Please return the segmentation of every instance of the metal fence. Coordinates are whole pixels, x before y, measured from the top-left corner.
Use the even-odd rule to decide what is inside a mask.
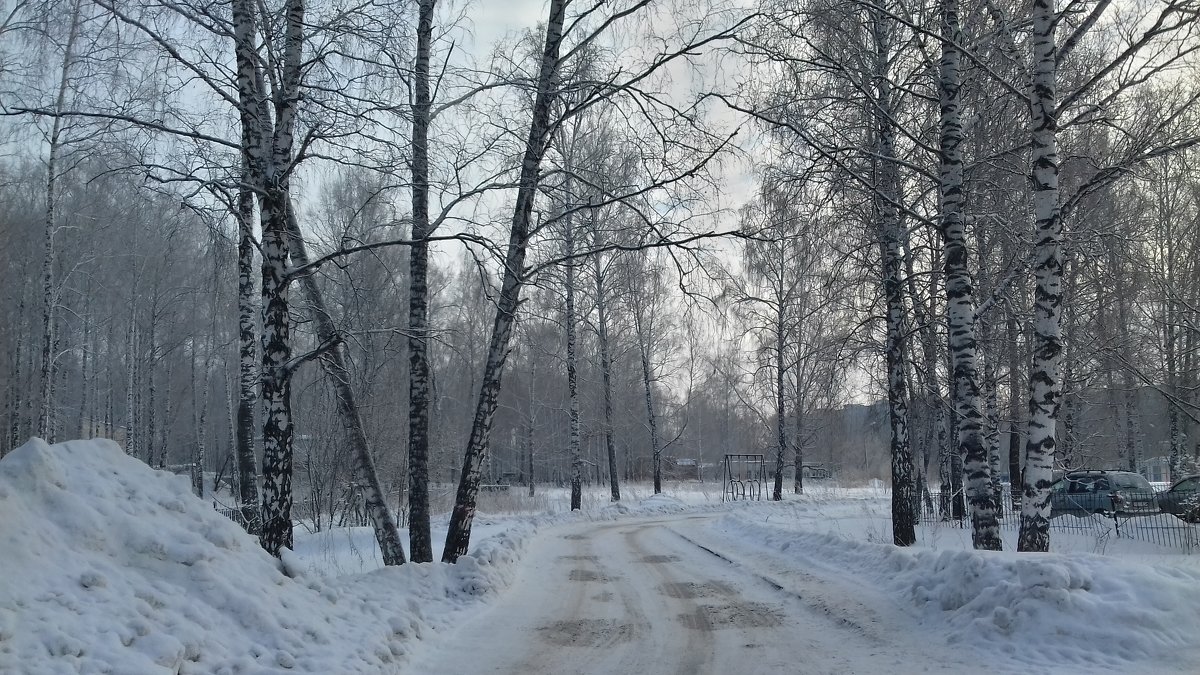
[[[1200,525],[1187,522],[1173,514],[1162,511],[1133,514],[1111,509],[1098,509],[1091,513],[1073,505],[1059,505],[1053,508],[1049,530],[1103,539],[1109,538],[1137,540],[1190,553],[1200,548]],[[969,516],[960,492],[957,496],[959,500],[957,509],[952,499],[943,500],[940,492],[927,492],[920,500],[920,524],[933,527],[970,527]],[[1000,525],[1003,530],[1019,530],[1019,511],[1014,511],[1010,493],[1006,490],[1001,501]]]
[[[236,523],[245,529],[249,529],[242,507],[226,507],[214,502],[214,507],[217,512]]]

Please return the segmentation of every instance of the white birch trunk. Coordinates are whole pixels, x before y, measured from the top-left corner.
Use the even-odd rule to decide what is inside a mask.
[[[428,137],[431,108],[429,76],[433,15],[437,0],[421,0],[418,4],[417,45],[413,85],[412,126],[412,238],[415,242],[410,248],[408,349],[409,355],[409,434],[408,443],[409,533],[411,559],[415,562],[429,562],[433,560],[429,507],[428,476],[431,382],[428,354],[429,325],[428,312],[428,244],[420,240],[430,235]]]
[[[1035,257],[1035,278],[1033,358],[1029,387],[1029,414],[1024,469],[1019,551],[1045,552],[1049,550],[1049,502],[1056,445],[1055,426],[1062,385],[1059,368],[1063,345],[1060,322],[1062,293],[1062,229],[1058,200],[1058,164],[1057,145],[1055,7],[1054,0],[1033,0],[1031,35],[1032,52],[1031,123],[1031,175],[1033,190]]]
[[[976,549],[1001,550],[996,505],[991,483],[988,454],[982,438],[984,415],[980,398],[975,311],[975,291],[969,268],[969,256],[962,199],[963,171],[961,150],[962,132],[960,93],[961,83],[959,43],[962,39],[959,23],[957,0],[942,0],[942,52],[939,69],[940,119],[940,228],[944,244],[949,342],[951,362],[953,401],[957,415],[958,453],[962,456],[967,479],[966,490],[972,520],[972,542]]]
[[[331,347],[320,359],[323,368],[334,386],[337,412],[346,435],[350,453],[354,461],[355,475],[362,489],[363,505],[373,525],[376,539],[385,565],[399,565],[406,561],[396,521],[387,504],[360,415],[342,345],[339,341]],[[337,331],[314,275],[304,274],[299,282],[307,297],[311,316],[315,324],[318,339],[323,345],[337,339]],[[297,268],[308,264],[309,258],[294,213],[289,209],[290,254]]]
[[[904,313],[902,269],[904,236],[897,208],[900,197],[899,180],[895,149],[895,123],[892,106],[892,89],[888,71],[888,60],[891,38],[889,22],[882,11],[874,10],[872,14],[872,28],[874,41],[875,131],[875,152],[877,163],[875,210],[881,254],[882,280],[886,303],[886,334],[885,355],[887,360],[892,492],[892,512],[893,542],[900,547],[914,544],[917,516],[915,509],[912,456],[909,439],[907,390],[904,363]]]
[[[255,409],[261,377],[258,363],[256,314],[261,310],[254,298],[257,290],[254,278],[255,243],[253,231],[255,197],[263,185],[265,166],[265,130],[269,124],[265,101],[257,86],[256,28],[255,9],[252,0],[234,0],[231,5],[234,28],[234,45],[241,126],[242,160],[242,183],[239,187],[236,218],[238,222],[238,271],[239,369],[235,435],[238,493],[242,517],[248,532],[255,535],[261,532],[262,517],[259,502],[257,459],[255,455]]]
[[[290,253],[288,225],[289,207],[289,173],[291,169],[295,115],[298,102],[304,32],[304,5],[302,0],[287,0],[281,80],[273,97],[275,119],[262,184],[261,207],[262,237],[262,392],[263,408],[262,531],[259,539],[267,553],[278,556],[282,548],[292,548],[292,526],[293,422],[291,417],[290,374],[287,370],[291,357],[288,305],[289,299],[287,272]],[[262,151],[260,143],[251,146],[251,155]],[[260,124],[258,140],[266,138]]]
[[[238,339],[239,351],[235,430],[234,436],[238,498],[244,523],[249,534],[258,534],[260,526],[257,459],[255,455],[255,409],[259,381],[256,320],[258,306],[255,300],[254,263],[255,240],[253,236],[254,194],[247,184],[239,188],[237,220],[238,224]],[[243,182],[250,181],[249,171],[243,173]]]

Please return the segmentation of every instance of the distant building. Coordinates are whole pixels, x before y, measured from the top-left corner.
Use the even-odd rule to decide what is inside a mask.
[[[1138,472],[1152,482],[1168,483],[1172,481],[1172,477],[1170,474],[1170,466],[1169,457],[1162,456],[1144,459],[1139,465]]]

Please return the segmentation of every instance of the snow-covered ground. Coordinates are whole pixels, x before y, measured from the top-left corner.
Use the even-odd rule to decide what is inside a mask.
[[[34,440],[0,460],[0,673],[365,673],[477,671],[490,672],[897,672],[1194,672],[1200,649],[1200,558],[1125,540],[1056,534],[1051,554],[980,553],[969,550],[968,532],[949,528],[922,529],[918,547],[891,547],[886,494],[877,487],[852,490],[818,485],[782,503],[721,504],[719,486],[674,484],[665,496],[629,485],[622,505],[608,505],[597,488],[583,513],[568,514],[560,491],[543,491],[529,513],[521,513],[520,501],[477,517],[471,554],[455,565],[415,564],[383,569],[369,528],[346,528],[297,536],[296,550],[281,563],[264,554],[253,539],[189,492],[188,479],[150,469],[104,440],[50,445]]]

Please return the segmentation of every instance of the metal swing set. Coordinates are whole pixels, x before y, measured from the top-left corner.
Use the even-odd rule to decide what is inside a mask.
[[[766,482],[765,459],[764,454],[725,454],[723,462],[723,485],[722,502],[742,500],[762,500],[763,494]]]

